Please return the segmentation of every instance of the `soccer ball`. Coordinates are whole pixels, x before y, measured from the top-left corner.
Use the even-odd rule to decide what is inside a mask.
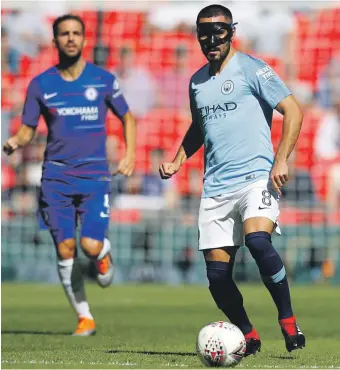
[[[210,367],[233,367],[240,363],[240,362],[244,356],[246,349],[246,342],[243,334],[238,327],[228,322],[219,321],[211,323],[201,329],[198,335],[197,340],[196,349],[198,356],[204,365]]]

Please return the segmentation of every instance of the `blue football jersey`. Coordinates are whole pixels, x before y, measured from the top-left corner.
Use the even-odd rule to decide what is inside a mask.
[[[95,65],[87,62],[82,74],[74,81],[67,81],[62,78],[56,67],[52,67],[36,77],[29,83],[22,119],[23,124],[32,127],[37,126],[40,115],[43,116],[48,128],[47,144],[43,168],[43,179],[58,179],[62,176],[95,179],[109,175],[106,153],[106,131],[105,122],[108,108],[119,118],[123,117],[129,110],[128,106],[120,90],[118,81],[114,75]]]
[[[209,63],[193,75],[190,84],[190,98],[193,123],[199,125],[204,137],[205,155],[205,167],[203,197],[211,197],[239,190],[253,182],[263,179],[268,179],[273,164],[274,156],[271,138],[271,125],[273,110],[281,101],[291,94],[289,90],[273,70],[264,62],[249,55],[237,52],[230,60],[219,75],[213,76],[209,75]]]

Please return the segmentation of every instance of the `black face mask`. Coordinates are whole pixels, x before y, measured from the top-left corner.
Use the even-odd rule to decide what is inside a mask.
[[[218,46],[226,43],[231,41],[232,36],[234,27],[237,23],[232,24],[221,22],[205,22],[203,23],[199,23],[197,27],[198,38],[199,42],[204,49],[211,49]],[[221,38],[220,35],[224,33],[227,29],[227,35]],[[200,38],[205,37],[203,40]]]

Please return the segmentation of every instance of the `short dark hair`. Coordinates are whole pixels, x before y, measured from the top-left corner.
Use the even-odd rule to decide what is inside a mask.
[[[224,16],[231,19],[232,22],[234,20],[233,19],[231,11],[227,8],[221,5],[217,4],[212,4],[202,9],[198,14],[196,22],[196,25],[198,25],[200,17],[201,18],[209,18],[217,16]]]
[[[60,24],[61,23],[68,20],[73,20],[77,21],[81,24],[84,35],[85,33],[85,25],[83,20],[79,16],[72,14],[66,14],[57,18],[53,23],[53,34],[55,39],[58,35],[58,28]]]

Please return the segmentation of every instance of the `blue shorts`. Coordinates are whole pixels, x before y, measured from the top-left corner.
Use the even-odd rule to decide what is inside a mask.
[[[39,208],[40,214],[44,222],[50,231],[54,240],[57,245],[66,239],[75,238],[75,234],[78,218],[80,219],[81,227],[81,237],[88,237],[96,240],[103,241],[109,224],[109,196],[110,182],[84,179],[73,182],[75,183],[55,180],[49,180],[43,179],[41,185],[41,190],[39,202]]]

